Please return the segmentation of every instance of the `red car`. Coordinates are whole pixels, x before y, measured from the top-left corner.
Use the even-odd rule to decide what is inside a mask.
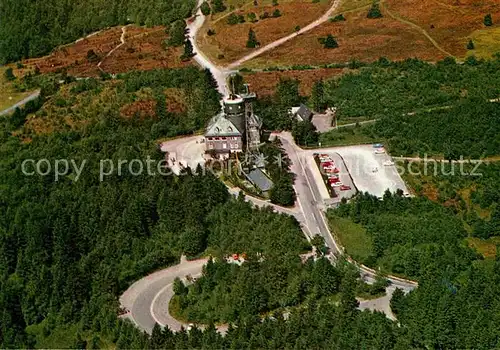
[[[347,185],[342,185],[340,188],[341,191],[351,190],[351,187]]]
[[[331,183],[335,183],[340,182],[340,180],[337,176],[337,178],[329,178],[328,181],[331,185]]]

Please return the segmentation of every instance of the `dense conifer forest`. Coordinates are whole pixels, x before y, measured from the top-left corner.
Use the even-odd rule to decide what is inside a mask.
[[[240,197],[232,199],[223,183],[209,173],[201,177],[191,170],[186,176],[113,174],[99,181],[100,160],[163,159],[157,139],[195,133],[220,108],[215,83],[209,72],[188,68],[127,73],[113,80],[76,80],[62,75],[30,75],[17,83],[24,89],[42,88],[41,97],[0,122],[0,348],[101,348],[326,348],[347,349],[472,348],[487,349],[500,347],[500,253],[486,260],[465,243],[468,236],[487,238],[498,235],[498,166],[490,165],[482,178],[462,180],[474,207],[440,204],[457,198],[458,189],[443,191],[443,199],[434,201],[387,193],[381,201],[366,193],[328,213],[332,220],[343,219],[364,229],[374,248],[362,263],[418,280],[420,286],[407,296],[397,289],[390,304],[399,321],[390,321],[383,314],[357,310],[358,272],[342,260],[333,266],[324,258],[302,262],[299,256],[310,249],[295,218],[252,207]],[[406,154],[433,152],[453,159],[460,155],[475,157],[499,155],[499,105],[488,100],[500,97],[499,59],[486,62],[469,60],[461,66],[448,59],[433,66],[416,60],[394,63],[383,60],[359,71],[325,83],[319,103],[339,105],[339,118],[380,118],[367,132],[387,139],[389,150]],[[190,14],[193,1],[131,2],[25,2],[2,4],[0,18],[0,62],[44,54],[56,46],[103,27],[130,21],[148,25],[166,24]],[[175,333],[155,327],[152,336],[141,333],[135,326],[118,318],[118,297],[131,283],[153,271],[177,263],[182,253],[194,257],[209,253],[216,258],[205,269],[203,277],[188,287],[178,285],[176,300],[179,316],[209,324],[204,330],[196,328]],[[283,80],[273,101],[258,106],[267,128],[293,129],[286,107],[302,102],[296,82]],[[26,176],[20,171],[23,160],[44,158],[51,162],[65,158],[86,166],[81,174],[74,169],[66,176]],[[154,108],[143,116],[139,112],[124,118],[122,107],[131,105],[145,96],[154,102]],[[183,92],[185,110],[170,112],[164,94],[165,88]],[[223,262],[222,257],[234,253],[246,253],[249,262],[240,267]],[[224,338],[215,332],[214,321],[231,323]],[[477,206],[489,213],[475,218]],[[288,189],[292,179],[285,175]]]

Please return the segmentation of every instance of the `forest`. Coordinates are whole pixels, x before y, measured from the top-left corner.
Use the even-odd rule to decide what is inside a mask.
[[[318,105],[318,101],[338,108],[337,115],[339,123],[354,123],[366,120],[377,120],[374,124],[353,127],[342,130],[333,130],[319,136],[324,145],[335,145],[384,141],[391,154],[407,156],[443,156],[447,159],[472,158],[476,159],[500,154],[500,105],[497,100],[500,96],[500,57],[489,61],[475,60],[472,56],[462,65],[449,58],[434,64],[412,59],[399,62],[393,62],[383,59],[337,78],[322,83],[321,94],[315,88],[309,99],[310,105]]]
[[[424,164],[403,164],[405,168],[411,169],[411,173],[416,175],[405,174],[404,178],[416,192],[418,195],[425,196],[452,209],[463,221],[466,228],[471,236],[483,239],[500,236],[500,209],[497,205],[500,201],[500,189],[499,185],[500,165],[495,162],[478,164],[464,164],[460,167],[456,164],[443,163],[439,164],[430,162],[425,169]]]
[[[149,26],[160,25],[168,26],[171,22],[189,17],[196,3],[196,0],[113,0],[109,1],[97,0],[80,1],[72,0],[56,0],[40,1],[18,0],[3,0],[0,9],[0,64],[16,61],[25,58],[41,56],[47,54],[56,47],[63,44],[67,44],[89,34],[104,28],[121,24],[132,23]]]
[[[382,201],[366,193],[328,213],[330,220],[347,220],[363,228],[373,247],[364,264],[419,280],[419,287],[407,295],[396,289],[390,305],[399,322],[390,321],[384,314],[358,311],[359,273],[342,261],[332,266],[324,257],[302,261],[300,256],[311,249],[294,218],[265,209],[252,208],[241,196],[231,198],[224,184],[211,174],[178,176],[114,174],[99,182],[98,166],[100,160],[164,159],[157,145],[158,139],[197,132],[219,107],[215,81],[208,72],[190,68],[125,74],[114,80],[73,81],[71,77],[32,75],[18,82],[27,88],[42,88],[41,98],[0,121],[0,348],[170,348],[174,349],[225,348],[447,349],[466,348],[490,349],[500,347],[500,253],[486,260],[464,242],[472,232],[480,237],[496,233],[498,223],[498,165],[485,165],[481,179],[439,179],[439,183],[460,183],[457,189],[441,191],[442,200],[434,201],[423,197],[407,198],[398,193],[386,193]],[[342,113],[350,117],[378,116],[388,123],[377,123],[371,131],[383,134],[391,151],[448,153],[449,159],[468,150],[471,157],[498,154],[498,106],[485,100],[498,96],[498,61],[458,65],[448,60],[435,66],[412,60],[400,63],[383,62],[326,84],[324,96],[338,102],[348,100]],[[175,300],[180,317],[208,323],[204,331],[196,327],[176,333],[156,326],[151,337],[141,332],[133,325],[118,318],[118,297],[131,283],[153,271],[178,263],[181,253],[191,257],[211,254],[215,259],[205,268],[203,277],[190,286],[177,284]],[[257,106],[268,128],[294,128],[285,108],[303,101],[294,81],[283,81],[273,101]],[[75,172],[56,181],[54,176],[25,176],[20,169],[24,159],[65,159],[89,163],[77,180]],[[163,93],[170,88],[185,96],[185,110],[172,111]],[[124,116],[122,108],[147,99],[155,102],[149,113]],[[470,204],[440,205],[452,199],[464,187],[470,189]],[[249,260],[240,267],[222,261],[223,257],[234,253],[245,254]],[[488,210],[489,216],[470,221],[471,233],[463,223],[477,208]],[[215,332],[214,322],[230,322],[228,333],[223,337]],[[410,95],[421,112],[409,119]],[[459,108],[432,110],[460,100]],[[14,44],[4,60],[16,59]],[[22,3],[20,9],[46,5]],[[444,143],[451,134],[457,136],[455,143]],[[272,177],[280,179],[279,169],[271,169]],[[397,144],[397,138],[408,140],[408,144]],[[278,150],[269,148],[265,153],[272,155]],[[282,176],[289,186],[289,173]],[[430,136],[422,132],[427,126]]]

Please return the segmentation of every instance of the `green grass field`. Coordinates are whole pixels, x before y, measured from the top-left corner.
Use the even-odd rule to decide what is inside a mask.
[[[0,111],[10,107],[16,103],[22,100],[31,94],[31,92],[16,92],[13,86],[13,82],[7,81],[4,75],[7,68],[2,66],[0,69]]]
[[[328,217],[329,224],[333,232],[337,236],[345,250],[345,252],[355,260],[364,264],[367,261],[372,253],[372,239],[361,225],[354,223],[348,219],[329,214]]]
[[[472,33],[471,37],[474,43],[475,49],[467,51],[469,55],[474,55],[480,58],[485,58],[487,59],[492,57],[492,53],[500,53],[500,26],[495,28],[489,28],[476,31]]]
[[[320,134],[319,140],[322,147],[341,146],[351,145],[372,143],[377,142],[383,142],[384,140],[375,138],[368,135],[363,132],[366,126],[360,126],[358,127],[347,127],[341,128],[324,133]]]

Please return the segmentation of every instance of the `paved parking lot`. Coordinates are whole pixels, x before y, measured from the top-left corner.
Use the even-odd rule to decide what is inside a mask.
[[[388,188],[392,193],[399,189],[403,190],[404,194],[409,194],[408,190],[405,184],[394,165],[384,165],[385,162],[391,162],[391,157],[386,154],[375,154],[374,149],[372,145],[359,145],[353,146],[327,148],[315,150],[308,150],[304,152],[307,157],[312,159],[314,153],[337,154],[341,156],[344,161],[348,171],[357,189],[362,192],[367,192],[381,198]],[[307,163],[310,165],[316,165],[313,161]],[[324,192],[320,190],[323,196]]]
[[[332,160],[339,171],[338,175],[341,182],[345,185],[349,186],[352,189],[342,191],[339,186],[333,188],[338,197],[331,197],[326,183],[323,177],[322,170],[317,165],[314,156],[308,157],[306,162],[311,170],[314,180],[318,187],[318,190],[325,204],[334,204],[340,202],[342,198],[351,199],[356,193],[356,188],[351,178],[347,168],[341,156],[335,152],[318,152],[318,154],[327,154]]]

